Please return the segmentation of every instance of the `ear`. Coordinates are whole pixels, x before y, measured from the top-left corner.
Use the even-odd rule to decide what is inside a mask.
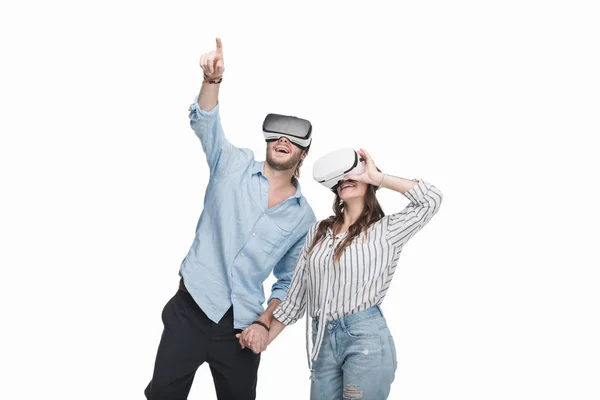
[[[306,157],[308,154],[309,153],[305,150],[303,150],[301,154],[301,160],[303,161]]]

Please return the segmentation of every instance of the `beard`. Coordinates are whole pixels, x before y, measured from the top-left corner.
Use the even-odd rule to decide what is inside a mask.
[[[269,166],[275,170],[282,171],[289,170],[296,167],[300,160],[302,155],[300,152],[296,157],[292,154],[288,159],[283,161],[275,160],[272,155],[275,151],[270,149],[267,153],[266,161]]]

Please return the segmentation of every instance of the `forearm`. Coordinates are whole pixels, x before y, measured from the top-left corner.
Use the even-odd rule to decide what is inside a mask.
[[[270,302],[267,308],[263,313],[257,320],[265,324],[269,327],[271,327],[271,324],[275,321],[273,314],[274,311],[281,302],[281,300],[275,298],[270,301]]]
[[[407,192],[411,189],[418,184],[419,180],[412,180],[406,179],[383,173],[379,173],[382,174],[376,180],[378,184],[381,183],[381,187],[384,187],[398,192],[403,194]]]
[[[209,111],[213,109],[218,103],[218,99],[220,84],[212,84],[208,82],[203,82],[198,99],[198,103],[201,109],[205,111]]]
[[[286,325],[285,325],[276,319],[273,319],[273,320],[270,326],[269,339],[268,344],[272,344],[270,343],[277,338],[280,333],[285,329]]]

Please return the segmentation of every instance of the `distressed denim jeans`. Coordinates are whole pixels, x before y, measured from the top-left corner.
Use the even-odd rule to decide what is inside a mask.
[[[395,345],[382,313],[378,305],[340,319],[327,322],[325,328],[325,336],[317,358],[313,364],[313,369],[311,389],[311,400],[332,400],[349,399],[382,400],[387,399],[394,378],[397,365]],[[313,343],[314,343],[319,322],[313,320]]]

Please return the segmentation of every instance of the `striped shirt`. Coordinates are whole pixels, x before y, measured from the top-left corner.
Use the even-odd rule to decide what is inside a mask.
[[[339,262],[334,262],[333,257],[336,247],[344,239],[346,232],[334,236],[330,228],[321,241],[307,254],[319,223],[314,224],[307,235],[296,266],[289,290],[284,300],[274,311],[275,318],[285,325],[294,324],[308,309],[307,328],[307,350],[310,368],[318,354],[325,330],[322,328],[327,320],[336,320],[382,303],[392,280],[404,244],[422,228],[439,209],[442,199],[442,191],[422,180],[404,195],[410,200],[410,204],[400,212],[386,216],[372,225],[364,232],[357,236],[343,252]],[[309,319],[319,319],[316,342],[312,351],[310,349]]]

